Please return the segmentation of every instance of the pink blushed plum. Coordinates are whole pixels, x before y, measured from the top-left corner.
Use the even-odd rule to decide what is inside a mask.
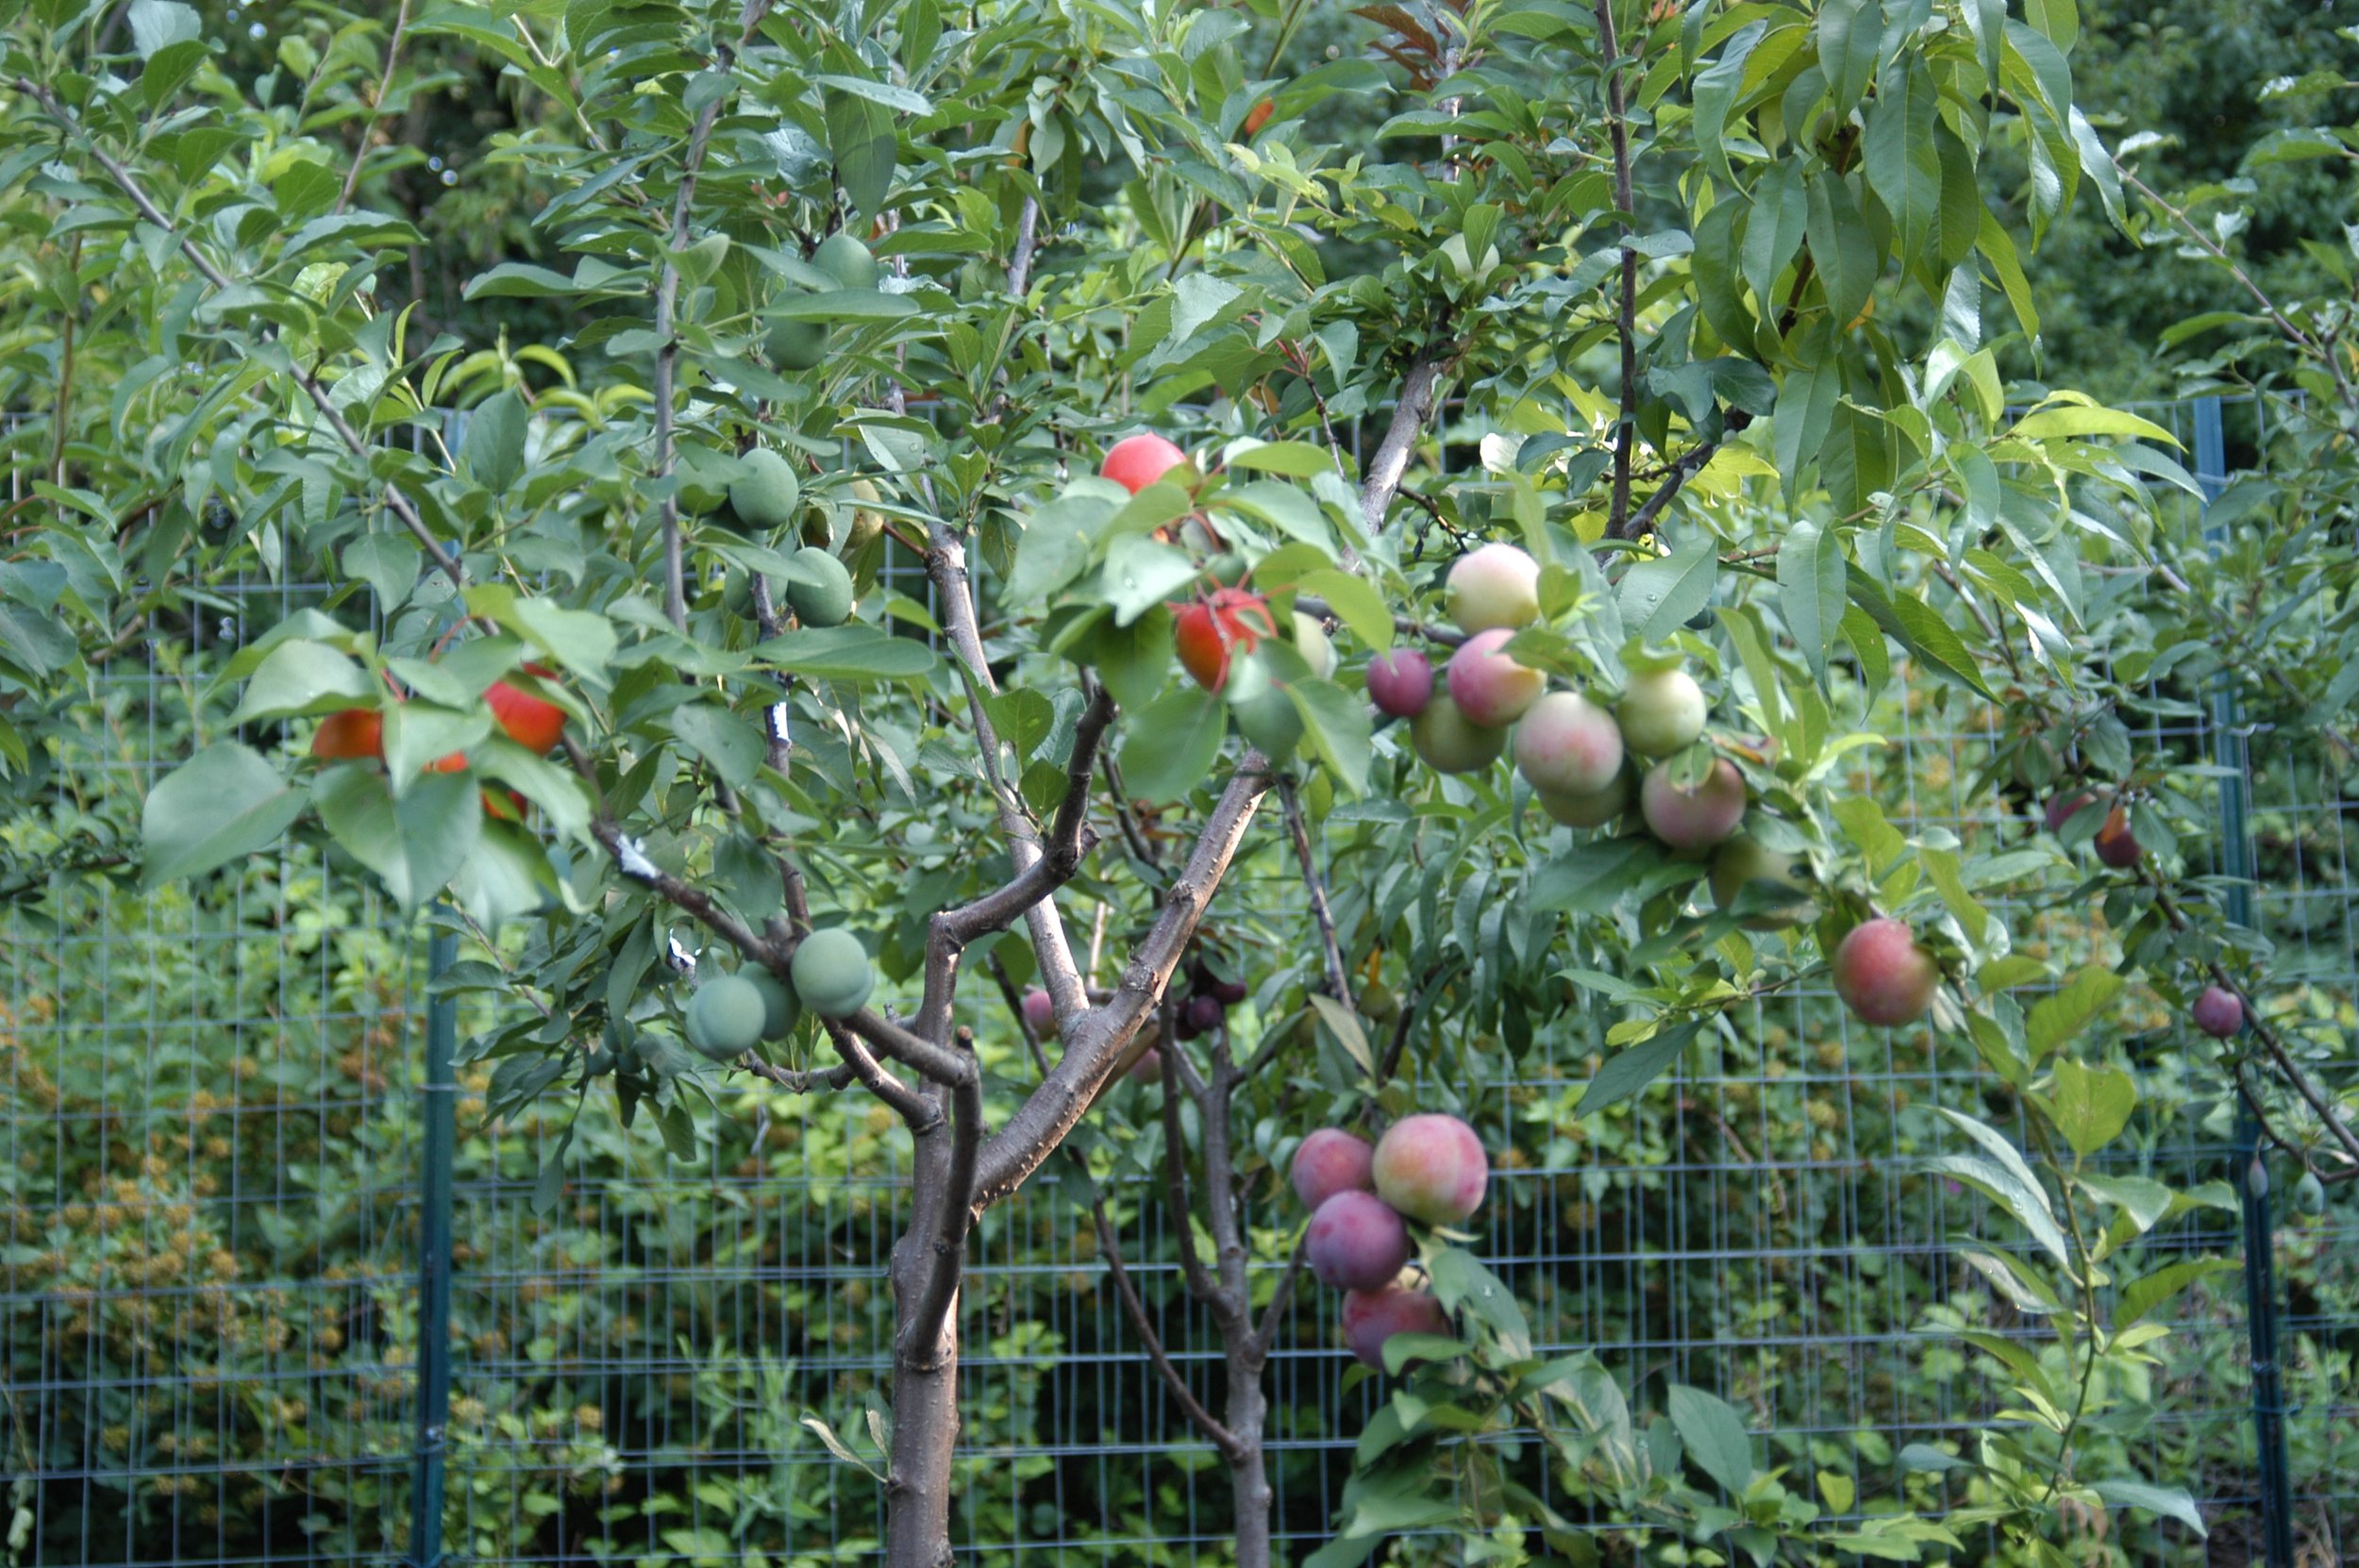
[[[1625,750],[1621,734],[1611,713],[1577,693],[1562,691],[1541,696],[1523,715],[1513,744],[1518,769],[1536,791],[1562,795],[1589,796],[1607,790],[1620,775]]]
[[[1917,943],[1910,927],[1899,920],[1880,916],[1854,926],[1840,942],[1832,959],[1832,983],[1839,997],[1860,1021],[1889,1028],[1912,1024],[1925,1014],[1942,976],[1934,958]]]
[[[1709,848],[1732,837],[1744,818],[1748,793],[1741,775],[1726,759],[1715,759],[1708,774],[1694,789],[1683,789],[1672,780],[1670,762],[1660,762],[1648,770],[1641,788],[1641,812],[1648,828],[1666,847],[1682,852]]]
[[[2241,1029],[2244,1020],[2244,1008],[2241,999],[2234,993],[2217,985],[2207,987],[2198,997],[2191,1008],[2192,1019],[2198,1028],[2209,1036],[2224,1039],[2234,1035]]]
[[[1424,710],[1433,692],[1434,676],[1430,661],[1420,649],[1403,648],[1374,656],[1368,666],[1366,680],[1370,700],[1382,713],[1398,718],[1414,718]]]
[[[1452,1327],[1437,1298],[1429,1292],[1390,1284],[1378,1290],[1354,1290],[1347,1295],[1341,1313],[1346,1344],[1361,1363],[1380,1370],[1383,1369],[1382,1347],[1395,1334],[1411,1333],[1448,1336]]]
[[[1500,727],[1514,722],[1540,698],[1547,685],[1544,674],[1521,665],[1499,650],[1514,635],[1511,628],[1499,627],[1477,633],[1452,655],[1446,671],[1450,699],[1471,723],[1486,727]]]
[[[1305,1237],[1306,1259],[1313,1274],[1329,1287],[1354,1290],[1374,1290],[1392,1280],[1412,1256],[1412,1243],[1401,1215],[1376,1194],[1360,1191],[1344,1191],[1329,1196],[1313,1213]]]
[[[1022,996],[1021,1004],[1024,1020],[1036,1037],[1044,1040],[1055,1037],[1057,1030],[1053,1000],[1044,989],[1034,987],[1027,990]]]
[[[1128,1071],[1128,1077],[1134,1082],[1152,1085],[1161,1082],[1163,1073],[1163,1059],[1159,1048],[1150,1047],[1140,1055]]]
[[[1467,1219],[1481,1204],[1487,1188],[1488,1159],[1478,1136],[1464,1120],[1445,1113],[1417,1113],[1394,1124],[1380,1139],[1371,1163],[1378,1194],[1401,1213],[1430,1225],[1454,1225]]]
[[[1290,1169],[1291,1183],[1306,1207],[1315,1211],[1332,1195],[1346,1191],[1372,1191],[1372,1148],[1364,1140],[1339,1128],[1319,1128],[1306,1137],[1296,1152]]]

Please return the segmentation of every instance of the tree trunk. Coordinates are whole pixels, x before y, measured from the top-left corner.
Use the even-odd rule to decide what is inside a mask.
[[[1223,1421],[1238,1445],[1230,1463],[1237,1568],[1272,1568],[1271,1526],[1272,1489],[1265,1468],[1264,1435],[1266,1406],[1262,1386],[1264,1356],[1261,1346],[1230,1340],[1227,1353],[1227,1402]]]
[[[885,1560],[889,1568],[950,1568],[954,1560],[949,1539],[949,1513],[955,1445],[960,1426],[957,1382],[959,1294],[954,1293],[939,1332],[928,1340],[897,1343],[891,1400],[894,1425],[886,1493],[887,1514]],[[904,1317],[917,1309],[929,1249],[920,1214],[895,1250],[895,1277],[897,1309]]]

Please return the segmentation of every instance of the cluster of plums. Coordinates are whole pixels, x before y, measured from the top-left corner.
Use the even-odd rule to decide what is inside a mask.
[[[505,679],[493,682],[482,698],[497,727],[513,742],[539,756],[554,750],[562,738],[565,715],[561,708]],[[350,708],[326,714],[314,729],[310,744],[311,756],[325,762],[383,761],[383,712],[380,709]],[[486,811],[512,821],[522,818],[524,797],[512,791],[498,792],[481,792]],[[465,753],[454,751],[426,764],[425,772],[457,774],[469,766]],[[525,664],[525,674],[536,681],[554,680],[554,673],[539,664]]]
[[[1474,1130],[1464,1120],[1444,1113],[1417,1113],[1396,1122],[1374,1144],[1340,1128],[1320,1128],[1302,1141],[1292,1161],[1289,1179],[1312,1214],[1304,1242],[1306,1262],[1321,1283],[1346,1292],[1341,1320],[1347,1346],[1363,1364],[1381,1369],[1384,1343],[1398,1333],[1449,1334],[1448,1317],[1433,1293],[1401,1278],[1414,1252],[1409,1221],[1433,1226],[1460,1226],[1475,1212],[1486,1195],[1488,1159]]]
[[[703,977],[684,1007],[683,1025],[689,1044],[707,1059],[725,1063],[734,1061],[762,1042],[782,1040],[793,1031],[804,1009],[829,1021],[849,1017],[865,1004],[874,987],[874,970],[859,937],[843,927],[824,927],[804,936],[792,956],[787,982],[759,967]]]

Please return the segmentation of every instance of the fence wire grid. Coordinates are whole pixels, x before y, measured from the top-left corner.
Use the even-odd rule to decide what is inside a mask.
[[[59,1564],[425,1561],[852,1563],[878,1555],[890,1316],[886,1266],[908,1191],[898,1123],[866,1100],[731,1093],[697,1161],[679,1163],[594,1103],[576,1132],[562,1203],[535,1215],[535,1173],[563,1125],[558,1107],[487,1126],[483,1064],[461,1067],[454,1232],[448,1502],[439,1541],[410,1539],[417,1394],[425,938],[345,868],[293,846],[209,886],[142,892],[60,874],[42,903],[8,906],[0,1021],[0,1309],[9,1562]],[[1643,1403],[1667,1379],[1715,1389],[1747,1413],[1774,1464],[1848,1475],[1888,1493],[1899,1445],[1966,1440],[2008,1401],[1969,1350],[1924,1330],[1945,1311],[1985,1323],[1992,1302],[1957,1263],[1955,1237],[2007,1240],[2005,1217],[1906,1170],[1941,1139],[1938,1106],[2022,1130],[1965,1041],[1851,1027],[1822,989],[1767,997],[1640,1101],[1587,1125],[1569,1114],[1603,1047],[1600,1023],[1574,1012],[1545,1025],[1514,1076],[1468,1092],[1496,1170],[1481,1253],[1523,1302],[1545,1350],[1597,1349]],[[968,1276],[957,1549],[977,1564],[1113,1564],[1216,1558],[1228,1529],[1228,1476],[1138,1351],[1073,1188],[1052,1167],[979,1227]],[[2346,1561],[2358,1533],[2359,1215],[2347,1198],[2321,1218],[2289,1211],[2290,1162],[2260,1155],[2282,1194],[2268,1236],[2296,1550],[2312,1565]],[[2220,1273],[2174,1304],[2150,1426],[2107,1435],[2123,1465],[2198,1497],[2211,1539],[2170,1526],[2136,1538],[2148,1560],[2241,1562],[2267,1557],[2248,1308],[2235,1273]],[[2348,1025],[2359,1001],[2358,809],[2333,770],[2257,735],[2244,774],[2258,868],[2252,921],[2281,945],[2272,981]],[[58,762],[54,826],[139,795],[185,753],[192,698],[215,656],[307,602],[304,589],[252,589],[99,672],[108,723]],[[1267,1376],[1279,1553],[1296,1562],[1328,1538],[1354,1442],[1386,1393],[1379,1380],[1347,1390],[1331,1300],[1306,1289]],[[1999,724],[1905,700],[1875,787],[1899,827],[1945,826],[1971,845],[2029,831],[1966,792]],[[2133,1004],[2126,1026],[2151,1040],[2139,1119],[2107,1159],[2180,1184],[2252,1180],[2231,1103],[2173,1071],[2169,1020]],[[1177,1359],[1205,1391],[1217,1380],[1217,1334],[1179,1285],[1165,1213],[1152,1190],[1113,1191],[1124,1248]],[[2237,1216],[2205,1210],[2146,1254],[2244,1256]],[[2020,949],[2063,964],[2106,952],[2097,916],[2023,933]],[[1270,1272],[1299,1216],[1280,1182],[1260,1185],[1252,1221]],[[2209,759],[2211,724],[2143,732],[2140,746]],[[1296,888],[1228,888],[1228,909],[1284,908]],[[1123,1086],[1112,1112],[1148,1115],[1145,1087]],[[2149,410],[2195,445],[2191,409]]]

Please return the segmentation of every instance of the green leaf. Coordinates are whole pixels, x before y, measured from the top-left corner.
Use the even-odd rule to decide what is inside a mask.
[[[1866,178],[1896,222],[1902,258],[1924,255],[1940,212],[1943,173],[1935,134],[1938,92],[1930,70],[1921,58],[1908,58],[1886,72],[1867,118],[1863,141]]]
[[[1821,685],[1826,679],[1826,656],[1845,609],[1847,566],[1840,537],[1832,526],[1804,522],[1780,542],[1778,556],[1779,608],[1789,631]]]
[[[1992,701],[1998,700],[1981,678],[1976,662],[1956,631],[1929,604],[1910,593],[1899,594],[1889,603],[1901,629],[1900,640],[1938,672]]]
[[[2032,412],[2017,422],[2007,434],[2020,440],[2082,439],[2103,436],[2117,436],[2157,442],[2172,447],[2181,444],[2167,429],[2134,414],[2081,403],[2054,403]]]
[[[1117,537],[1110,546],[1100,578],[1101,592],[1118,625],[1125,627],[1195,580],[1200,569],[1186,553],[1141,535],[1127,534]]]
[[[192,7],[172,0],[133,0],[125,14],[131,31],[133,47],[144,61],[171,44],[201,40],[203,28],[200,16]]]
[[[1436,1294],[1447,1309],[1470,1315],[1487,1326],[1506,1356],[1514,1360],[1531,1357],[1532,1349],[1530,1326],[1513,1293],[1472,1254],[1457,1246],[1431,1248],[1427,1259]]]
[[[423,554],[408,535],[385,530],[360,536],[346,544],[341,558],[344,574],[367,582],[376,594],[379,611],[389,614],[406,602],[416,585]]]
[[[363,767],[344,766],[324,775],[317,791],[323,825],[341,846],[380,877],[390,897],[406,909],[413,909],[440,892],[477,851],[481,835],[482,812],[479,786],[464,774],[426,775],[395,800],[384,776]]]
[[[1816,36],[1819,62],[1838,120],[1849,115],[1874,78],[1884,25],[1882,0],[1826,0],[1817,16]]]
[[[2164,1487],[2134,1478],[2115,1478],[2095,1482],[2092,1489],[2108,1504],[2143,1510],[2183,1523],[2200,1538],[2208,1538],[2208,1528],[2187,1491],[2175,1487]]]
[[[895,320],[920,314],[917,305],[906,296],[874,290],[840,288],[819,292],[789,295],[769,306],[766,314],[779,320],[833,322],[854,320]]]
[[[829,151],[835,164],[836,179],[860,213],[873,214],[881,209],[889,195],[897,159],[897,137],[892,110],[862,94],[831,88],[823,90],[824,115]]]
[[[464,591],[469,609],[489,618],[584,680],[603,686],[607,667],[613,658],[618,644],[612,625],[605,616],[591,611],[566,609],[551,599],[520,595],[505,584],[478,584]]]
[[[1753,1469],[1749,1437],[1745,1423],[1732,1405],[1709,1393],[1680,1383],[1668,1387],[1668,1415],[1689,1457],[1733,1497],[1741,1497],[1752,1480]]]
[[[1664,641],[1709,605],[1716,581],[1719,564],[1716,540],[1707,532],[1667,557],[1642,560],[1626,573],[1616,590],[1616,600],[1626,626],[1637,636],[1650,642]]]
[[[1096,488],[1073,490],[1046,503],[1030,515],[1017,542],[1014,562],[1007,582],[1006,600],[1014,609],[1036,609],[1080,575],[1090,564],[1096,533],[1118,509],[1120,502]]]
[[[1684,1047],[1700,1031],[1700,1022],[1690,1021],[1624,1049],[1606,1060],[1575,1107],[1576,1117],[1595,1115],[1642,1092],[1675,1063]]]
[[[1331,455],[1322,447],[1308,442],[1288,441],[1262,443],[1230,452],[1226,459],[1229,469],[1247,469],[1303,478],[1334,470],[1335,462]]]
[[[2015,1215],[2039,1244],[2060,1263],[2068,1263],[2068,1250],[2044,1189],[2019,1152],[2005,1138],[1980,1122],[1943,1107],[1940,1114],[1966,1132],[1992,1157],[1987,1160],[1945,1157],[1928,1163],[1978,1186]]]
[[[2116,1334],[2165,1306],[2199,1279],[2237,1266],[2231,1259],[2205,1259],[2171,1262],[2124,1286],[2116,1302],[2113,1327]]]
[[[669,721],[675,736],[706,760],[722,778],[733,788],[744,789],[754,781],[762,764],[766,749],[764,740],[756,727],[736,712],[710,704],[692,703],[672,710]]]
[[[1394,631],[1391,610],[1380,593],[1364,578],[1337,570],[1318,570],[1307,574],[1294,584],[1299,592],[1320,597],[1361,642],[1380,652],[1391,648]]]
[[[2134,1084],[2127,1074],[2111,1067],[2087,1068],[2068,1058],[2059,1058],[2054,1068],[2054,1086],[2050,1100],[2057,1127],[2078,1155],[2084,1159],[2111,1143],[2126,1126],[2138,1099]]]
[[[1153,803],[1170,802],[1186,794],[1204,779],[1217,757],[1228,727],[1226,705],[1216,696],[1189,684],[1175,688],[1130,719],[1119,756],[1123,782],[1134,797]]]
[[[872,626],[853,624],[831,627],[809,627],[789,631],[757,645],[753,654],[785,672],[812,678],[854,681],[876,680],[924,680],[937,668],[938,659],[925,642],[910,637],[895,636]]]
[[[1337,783],[1349,794],[1357,797],[1366,792],[1368,772],[1372,761],[1372,721],[1366,702],[1331,680],[1303,679],[1286,681],[1285,691],[1302,720],[1311,749],[1332,770]]]
[[[2082,967],[2063,988],[2033,1004],[2026,1019],[2026,1048],[2034,1063],[2094,1022],[2111,1004],[2126,984],[2122,977],[2099,963]]]
[[[147,796],[142,811],[143,885],[150,889],[176,879],[200,875],[274,844],[310,802],[310,792],[290,786],[261,756],[241,744],[224,743],[207,748],[158,781]]]
[[[523,472],[528,413],[523,398],[514,388],[508,388],[477,406],[468,415],[460,459],[476,479],[495,494],[504,493]]]
[[[1839,334],[1864,311],[1882,269],[1882,259],[1850,190],[1840,175],[1823,171],[1809,180],[1806,234],[1828,305],[1832,325]],[[1864,0],[1872,10],[1876,0]],[[1836,8],[1831,6],[1822,20]]]
[[[274,647],[249,679],[240,703],[227,722],[234,726],[261,720],[310,715],[354,707],[376,707],[381,694],[363,667],[336,649],[313,642],[292,639]]]

